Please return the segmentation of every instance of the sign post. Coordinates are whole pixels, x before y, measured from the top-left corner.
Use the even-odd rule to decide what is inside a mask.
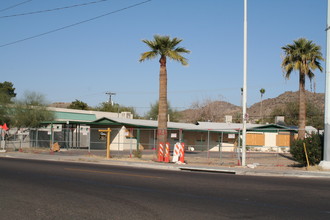
[[[100,132],[106,132],[107,136],[106,150],[107,152],[107,159],[111,158],[110,157],[110,138],[111,130],[112,129],[108,128],[105,130],[97,130]]]

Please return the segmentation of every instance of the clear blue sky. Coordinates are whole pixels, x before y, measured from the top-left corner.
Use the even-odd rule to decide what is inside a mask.
[[[155,0],[78,25],[28,40],[6,46],[3,45],[51,31],[140,3],[145,0],[108,0],[96,4],[22,16],[0,18],[1,33],[0,38],[0,82],[7,81],[13,82],[19,99],[26,90],[43,94],[49,102],[71,102],[77,99],[94,106],[108,100],[107,91],[116,92],[113,101],[122,105],[135,107],[140,114],[149,110],[150,104],[158,100],[158,82],[159,66],[158,59],[141,63],[138,62],[140,54],[148,49],[141,39],[152,39],[154,34],[168,35],[183,39],[182,45],[193,52],[187,56],[190,66],[185,67],[178,63],[168,61],[168,98],[172,106],[180,110],[190,107],[193,102],[209,99],[226,101],[240,106],[240,91],[243,81],[243,0]],[[297,38],[304,37],[320,45],[325,57],[327,0],[248,0],[248,81],[247,100],[248,106],[260,101],[260,88],[266,88],[265,99],[274,98],[286,91],[298,91],[298,73],[293,73],[290,80],[285,80],[281,67],[282,46],[290,44]],[[32,0],[11,9],[4,9],[26,1],[20,0],[1,0],[0,5],[0,16],[4,16],[64,7],[99,0]],[[323,93],[325,85],[325,73],[316,72],[316,92]],[[310,89],[309,80],[305,88]]]

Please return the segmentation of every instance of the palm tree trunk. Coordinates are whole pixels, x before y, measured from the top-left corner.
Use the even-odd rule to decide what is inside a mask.
[[[305,137],[306,116],[306,104],[305,85],[305,74],[302,72],[300,72],[299,77],[299,111],[298,134],[298,139],[304,139]]]
[[[262,100],[263,96],[261,94],[261,100],[260,113],[261,121],[261,125],[263,122],[263,108],[262,110],[263,102],[263,98]]]
[[[160,63],[159,90],[159,97],[158,126],[158,133],[157,131],[158,142],[166,143],[167,141],[167,114],[168,109],[167,104],[167,78],[166,61],[166,57],[162,56],[159,61]]]

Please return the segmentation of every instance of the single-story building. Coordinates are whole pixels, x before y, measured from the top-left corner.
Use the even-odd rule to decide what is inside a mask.
[[[48,146],[53,143],[58,142],[63,148],[76,148],[105,149],[106,145],[106,134],[100,130],[111,128],[110,142],[111,150],[119,150],[152,149],[156,147],[157,139],[157,128],[158,122],[153,120],[134,119],[129,112],[115,113],[55,108],[50,109],[55,112],[56,120],[51,122],[44,122],[45,127],[32,131],[31,138],[33,146]],[[168,122],[168,140],[172,149],[176,142],[184,142],[187,149],[219,151],[233,151],[236,147],[240,145],[242,129],[243,125],[239,123],[220,123],[208,122],[184,123]],[[264,147],[273,148],[284,147],[288,148],[297,130],[288,127],[274,124],[264,125],[248,123],[246,144],[250,149],[254,148],[256,149]]]

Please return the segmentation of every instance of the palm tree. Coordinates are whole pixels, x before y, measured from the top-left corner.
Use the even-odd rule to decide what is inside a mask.
[[[313,71],[317,69],[323,71],[320,61],[324,60],[321,51],[321,47],[317,45],[311,41],[304,38],[299,39],[295,40],[293,44],[289,44],[283,47],[282,48],[285,55],[282,61],[281,65],[283,69],[285,78],[286,77],[288,80],[292,71],[299,71],[299,110],[298,135],[298,139],[304,139],[305,135],[306,117],[306,109],[305,80],[306,76],[311,80],[315,77]]]
[[[159,99],[158,122],[158,130],[157,134],[158,142],[163,142],[164,144],[167,140],[167,118],[168,113],[167,98],[167,73],[166,64],[167,58],[180,62],[183,65],[188,65],[187,59],[180,54],[186,53],[190,53],[190,51],[182,47],[179,47],[178,44],[182,42],[182,39],[175,38],[171,39],[170,36],[166,36],[154,35],[154,40],[141,40],[152,50],[142,53],[139,61],[142,62],[146,60],[153,59],[160,56],[159,63],[160,63],[159,84]]]
[[[260,109],[261,123],[263,123],[263,117],[262,110],[262,106],[263,96],[265,92],[265,89],[263,88],[260,89],[261,99],[261,105]]]

